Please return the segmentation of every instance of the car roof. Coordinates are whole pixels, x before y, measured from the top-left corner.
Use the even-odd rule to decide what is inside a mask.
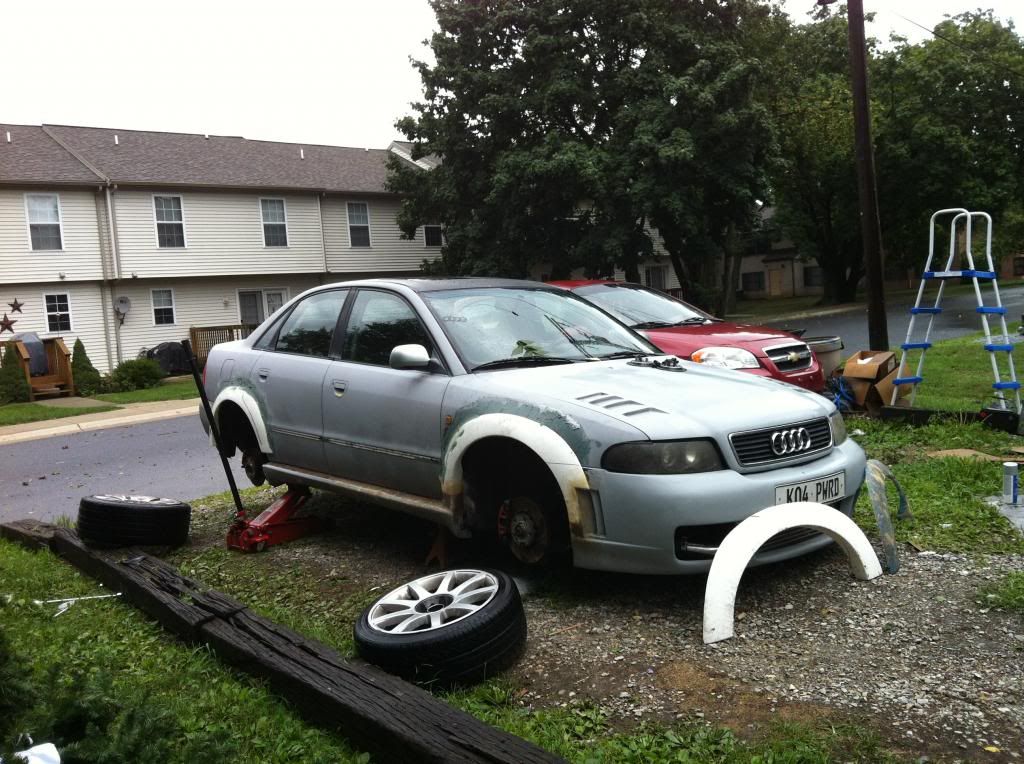
[[[550,285],[568,289],[574,289],[583,286],[607,284],[619,285],[628,283],[609,279],[583,279],[581,280],[553,280],[545,283]]]
[[[371,285],[401,285],[417,292],[427,292],[449,290],[479,288],[551,288],[549,284],[534,281],[515,279],[484,277],[427,277],[393,278],[382,277],[378,278],[336,282],[322,286],[329,287]]]

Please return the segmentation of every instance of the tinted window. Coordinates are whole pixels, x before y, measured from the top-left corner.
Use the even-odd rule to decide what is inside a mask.
[[[431,352],[432,346],[428,335],[410,306],[398,296],[384,292],[367,290],[358,292],[348,323],[343,354],[345,360],[378,365],[388,365],[392,349],[397,345],[410,344],[421,344]]]
[[[315,293],[297,304],[285,321],[279,333],[276,345],[277,351],[321,357],[328,357],[334,330],[347,294],[346,289]]]

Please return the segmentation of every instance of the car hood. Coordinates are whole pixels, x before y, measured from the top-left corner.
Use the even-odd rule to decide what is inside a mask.
[[[624,359],[522,369],[510,369],[471,374],[467,383],[512,401],[523,401],[561,410],[579,416],[581,409],[612,418],[639,430],[652,439],[666,439],[707,436],[780,425],[828,415],[835,408],[825,398],[777,381],[685,361],[679,362],[684,371],[671,371],[650,366],[634,366]]]
[[[766,346],[803,341],[790,334],[780,330],[762,326],[738,324],[727,322],[716,322],[702,325],[689,325],[640,331],[656,345],[664,351],[688,357],[695,351],[708,346],[727,346],[744,348],[761,357],[765,355],[762,348]]]

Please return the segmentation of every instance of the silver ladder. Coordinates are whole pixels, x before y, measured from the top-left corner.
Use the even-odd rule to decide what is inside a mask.
[[[989,352],[994,379],[993,387],[999,408],[1005,410],[1009,408],[1006,391],[1012,390],[1016,413],[1021,414],[1020,384],[1016,376],[1013,358],[1013,344],[1006,325],[1006,308],[1002,305],[991,251],[992,233],[992,218],[985,212],[970,212],[962,207],[938,210],[931,217],[929,235],[929,252],[908,327],[906,340],[901,346],[901,356],[890,404],[896,405],[900,385],[907,384],[913,385],[909,403],[913,406],[918,384],[922,383],[925,354],[932,344],[929,340],[935,315],[943,312],[940,306],[946,279],[968,278],[972,280],[977,301],[976,311],[980,316],[985,335],[984,349]],[[953,216],[950,222],[949,253],[944,270],[931,270],[934,257],[937,221],[941,216]],[[974,218],[982,218],[986,224],[985,254],[987,270],[976,270],[972,251],[973,235],[972,225]],[[968,270],[953,270],[957,256],[957,232],[960,225],[964,228],[965,252]],[[940,282],[933,306],[922,306],[926,285],[933,280]],[[915,320],[918,315],[928,315],[928,321],[922,341],[913,341]],[[921,350],[914,376],[904,376],[908,352],[914,350]],[[982,281],[991,283],[995,305],[986,306],[980,285]],[[996,353],[1006,353],[1009,381],[1003,381]],[[997,316],[1002,334],[992,337],[988,316]]]

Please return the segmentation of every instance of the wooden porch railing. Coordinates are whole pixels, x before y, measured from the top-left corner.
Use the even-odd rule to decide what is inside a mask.
[[[190,327],[189,332],[192,347],[200,366],[205,366],[210,349],[215,345],[219,343],[237,340],[246,338],[256,327],[256,325],[244,324],[236,324],[208,327]]]

